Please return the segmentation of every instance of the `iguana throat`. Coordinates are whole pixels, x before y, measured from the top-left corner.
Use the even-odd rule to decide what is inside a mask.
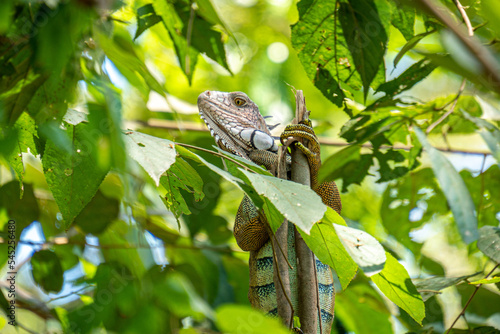
[[[206,91],[198,96],[198,105],[200,117],[204,120],[218,146],[222,149],[250,160],[248,153],[254,150],[259,150],[277,152],[278,148],[257,106],[245,93],[239,92],[230,92]]]

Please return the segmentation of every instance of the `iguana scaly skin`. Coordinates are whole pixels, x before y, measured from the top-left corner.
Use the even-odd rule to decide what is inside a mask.
[[[277,146],[264,119],[255,103],[249,99],[247,95],[241,92],[225,92],[207,91],[199,95],[198,102],[200,116],[205,122],[216,142],[220,148],[264,166],[269,170],[274,170],[278,163]],[[265,224],[261,219],[258,210],[249,198],[245,196],[239,207],[235,220],[234,233],[238,245],[245,251],[250,251],[250,284],[248,296],[252,306],[277,317],[276,291],[273,279],[273,253],[270,239]],[[321,163],[319,144],[309,121],[304,123],[287,126],[281,136],[282,140],[292,137],[300,137],[308,140],[307,147],[296,141],[295,146],[307,156],[311,173],[311,186],[321,197],[324,203],[340,213],[341,205],[339,193],[334,182],[318,184],[317,175]],[[321,314],[321,333],[318,326],[317,333],[326,334],[330,333],[333,320],[334,294],[333,276],[330,267],[316,259],[316,264]],[[288,260],[293,268],[289,270],[291,298],[294,310],[300,314],[297,285],[297,261],[295,253],[293,225],[289,223],[288,244]]]

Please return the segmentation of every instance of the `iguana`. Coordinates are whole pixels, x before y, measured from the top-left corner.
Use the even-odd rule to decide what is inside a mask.
[[[264,166],[268,171],[275,170],[278,163],[278,147],[270,132],[271,127],[267,125],[257,106],[244,92],[229,92],[206,91],[198,97],[199,116],[203,119],[219,147],[224,150]],[[277,317],[276,291],[273,280],[273,256],[270,238],[264,222],[260,217],[258,210],[246,195],[237,210],[233,232],[239,246],[246,251],[250,251],[249,267],[250,271],[250,284],[248,296],[252,306]],[[310,165],[311,179],[311,186],[321,197],[324,203],[340,213],[341,203],[338,190],[334,182],[318,184],[317,174],[321,163],[319,143],[309,120],[300,124],[288,125],[280,136],[282,140],[291,137],[298,137],[307,139],[309,143],[307,147],[296,141],[295,146],[305,154]],[[316,259],[316,264],[321,317],[322,334],[330,334],[333,319],[334,295],[333,276],[330,267]],[[292,224],[288,236],[288,259],[293,268],[289,270],[292,303],[295,311],[299,312],[297,284],[296,260]],[[317,333],[321,331],[319,323]]]

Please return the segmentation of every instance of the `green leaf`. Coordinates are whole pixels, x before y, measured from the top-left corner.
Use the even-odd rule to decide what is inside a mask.
[[[140,59],[127,31],[115,28],[115,34],[112,39],[107,38],[103,33],[95,33],[96,40],[106,55],[133,86],[135,86],[141,93],[144,100],[148,99],[150,90],[154,90],[161,95],[164,95],[164,89],[150,72],[142,59]]]
[[[341,242],[336,232],[332,222],[339,224],[345,224],[342,218],[332,209],[328,207],[324,217],[321,222],[314,224],[309,235],[299,230],[305,242],[322,263],[326,264],[335,270],[340,282],[342,289],[345,290],[357,272],[357,266],[348,253]]]
[[[470,277],[477,275],[479,273],[474,273],[474,274],[457,277],[442,277],[436,276],[423,279],[414,279],[412,280],[417,290],[424,290],[420,292],[422,296],[424,302],[428,300],[431,297],[437,294],[442,290],[448,287],[462,283],[465,280]]]
[[[193,194],[196,201],[202,200],[204,196],[203,189],[203,181],[199,174],[184,160],[182,158],[178,157],[175,162],[160,179],[160,184],[166,189],[166,195],[163,199],[166,206],[177,218],[182,214],[191,214],[185,200],[180,191],[181,189]]]
[[[478,127],[481,128],[479,132],[485,142],[490,150],[493,156],[497,161],[500,166],[500,130],[493,124],[483,119],[476,117],[474,117],[467,112],[461,109],[463,116],[468,120],[472,122]]]
[[[4,34],[8,29],[10,26],[12,19],[12,12],[14,9],[14,5],[15,1],[13,0],[5,0],[0,3],[0,34]]]
[[[0,95],[3,101],[4,112],[5,114],[0,121],[6,121],[11,124],[14,124],[21,114],[31,102],[39,88],[45,83],[48,77],[43,75],[27,75],[26,80],[19,81],[16,87],[12,88],[9,93]],[[15,95],[11,93],[16,92]]]
[[[49,187],[63,217],[66,229],[72,223],[74,219],[90,201],[95,194],[108,171],[109,167],[100,163],[97,157],[99,149],[98,139],[90,124],[81,123],[76,126],[68,124],[67,128],[64,132],[64,136],[72,143],[71,152],[59,147],[51,140],[47,140],[45,151],[42,161],[44,173]]]
[[[326,98],[339,107],[341,107],[345,98],[345,94],[339,84],[331,74],[330,72],[320,67],[318,69],[318,75],[315,84],[323,94]]]
[[[392,325],[390,321],[391,315],[386,306],[381,296],[365,280],[361,283],[353,284],[345,291],[335,296],[335,316],[350,333],[371,334],[385,334],[393,332]]]
[[[191,82],[194,71],[196,65],[199,52],[188,43],[187,36],[182,32],[186,30],[189,20],[183,21],[179,16],[176,9],[172,3],[165,1],[154,1],[153,6],[156,14],[162,17],[163,23],[173,43],[181,68],[188,79],[189,82]]]
[[[431,166],[451,209],[461,236],[464,241],[468,244],[478,239],[476,210],[470,194],[463,180],[445,156],[431,145],[427,140],[425,135],[419,127],[413,127],[419,141],[427,152],[430,158]]]
[[[15,131],[4,131],[10,135],[10,136],[15,137],[15,142],[14,149],[10,152],[6,158],[11,167],[13,168],[17,175],[19,180],[21,191],[21,197],[22,195],[23,185],[24,169],[22,153],[27,153],[28,149],[35,157],[38,153],[37,142],[38,144],[38,133],[37,133],[34,120],[26,113],[22,113],[20,117],[17,120],[14,126]],[[14,138],[8,138],[13,140]]]
[[[33,186],[30,184],[24,184],[24,194],[21,199],[19,184],[17,181],[13,181],[3,184],[0,188],[0,226],[4,231],[2,232],[7,232],[7,223],[10,219],[14,219],[16,223],[16,230],[17,238],[19,238],[23,229],[35,221],[40,219],[40,209],[36,198],[35,198]]]
[[[493,226],[483,226],[479,231],[479,239],[477,245],[480,250],[491,259],[498,264],[500,261],[500,228]]]
[[[405,268],[391,255],[387,253],[387,259],[384,269],[378,274],[371,277],[372,280],[387,298],[406,311],[417,323],[421,324],[425,316],[425,306],[421,296],[413,284]]]
[[[216,312],[216,323],[218,328],[225,333],[232,334],[241,334],[239,333],[254,334],[270,333],[277,334],[286,334],[290,332],[281,324],[281,322],[277,319],[269,317],[258,311],[248,306],[234,305],[221,305]]]
[[[340,6],[338,14],[346,42],[353,59],[357,71],[360,75],[364,90],[365,99],[371,83],[377,74],[379,68],[384,67],[383,59],[386,49],[388,38],[382,20],[387,13],[381,12],[381,8],[377,8],[373,0],[350,0],[340,2]]]
[[[31,258],[32,274],[35,283],[41,287],[46,292],[51,292],[58,293],[62,288],[64,279],[63,278],[63,269],[56,254],[49,250],[43,250],[35,253]]]
[[[352,145],[342,149],[329,157],[322,163],[318,176],[319,182],[333,181],[341,176],[342,167],[346,166],[351,162],[357,161],[360,157],[360,146],[356,145]]]
[[[469,282],[470,285],[487,284],[491,284],[498,283],[500,282],[500,276],[498,277],[488,278],[482,279],[477,281]]]
[[[446,204],[446,200],[430,168],[424,168],[399,179],[395,182],[389,183],[383,194],[380,209],[380,214],[382,222],[388,233],[395,237],[402,244],[414,252],[419,252],[421,245],[411,240],[410,235],[410,231],[417,228],[437,215],[443,215],[448,213],[449,209]],[[409,214],[416,209],[422,212],[422,217],[417,220]]]
[[[137,9],[137,29],[134,37],[134,41],[136,39],[145,31],[161,21],[161,17],[156,14],[152,4],[147,4]]]
[[[156,186],[159,186],[161,177],[170,167],[175,162],[176,154],[175,146],[173,142],[169,140],[156,137],[133,131],[127,131],[123,136],[123,138],[128,155],[141,165],[155,182]]]
[[[326,210],[326,206],[322,202],[320,197],[310,188],[304,185],[270,176],[261,175],[248,172],[244,170],[240,169],[243,174],[247,177],[252,185],[259,195],[266,197],[281,213],[286,218],[307,234],[309,234],[313,224],[321,219]]]
[[[384,102],[392,100],[395,96],[411,88],[418,83],[427,77],[437,66],[433,64],[427,59],[424,59],[416,63],[411,66],[400,75],[396,78],[379,86],[377,89],[377,92],[384,92],[386,95],[375,102],[367,108],[369,109],[373,109],[380,105]]]
[[[436,30],[432,30],[414,36],[410,38],[404,46],[403,46],[394,59],[393,63],[395,68],[397,66],[399,62],[402,58],[408,51],[412,49],[425,37],[435,32],[436,32]]]
[[[117,199],[106,197],[99,190],[88,204],[75,219],[75,225],[82,229],[86,233],[90,233],[94,235],[97,235],[103,232],[113,220],[117,219],[120,207],[120,203]]]
[[[496,37],[500,36],[500,14],[498,11],[498,3],[494,0],[483,0],[478,4],[479,12],[484,19],[484,20],[488,22],[488,29],[491,29]]]
[[[164,25],[168,32],[172,40],[182,69],[190,82],[191,82],[198,55],[200,53],[204,53],[209,57],[231,72],[227,63],[225,51],[222,42],[223,38],[222,34],[215,29],[214,24],[226,28],[218,17],[210,2],[207,0],[197,2],[200,10],[195,10],[192,3],[188,1],[177,1],[172,3],[162,2],[155,2],[153,5],[156,13],[162,17]]]
[[[380,243],[371,235],[363,231],[343,225],[334,224],[335,231],[344,247],[354,261],[363,271],[366,276],[371,276],[376,274],[382,270],[386,261],[386,252]]]

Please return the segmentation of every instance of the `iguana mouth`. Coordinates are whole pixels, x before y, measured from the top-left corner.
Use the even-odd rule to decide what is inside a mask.
[[[245,158],[249,160],[248,152],[256,149],[277,152],[277,147],[257,106],[250,100],[246,94],[239,92],[229,93],[213,91],[206,91],[198,96],[198,105],[200,117],[206,124],[217,144],[220,148]]]

